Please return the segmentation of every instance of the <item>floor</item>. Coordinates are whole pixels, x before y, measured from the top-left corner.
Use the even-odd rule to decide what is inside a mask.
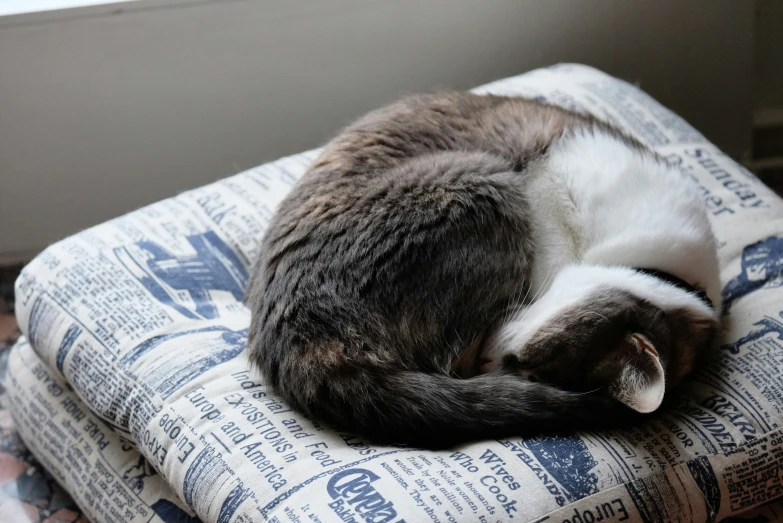
[[[37,462],[27,449],[16,432],[13,420],[7,406],[5,392],[2,383],[5,376],[10,348],[18,337],[19,333],[13,311],[13,284],[21,267],[10,268],[0,268],[0,522],[27,523],[89,523],[69,496]]]

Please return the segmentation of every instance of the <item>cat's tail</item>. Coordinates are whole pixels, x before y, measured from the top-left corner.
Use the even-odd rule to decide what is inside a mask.
[[[338,428],[357,432],[379,442],[435,447],[443,447],[475,439],[531,435],[614,425],[619,421],[630,419],[635,415],[617,402],[598,393],[580,393],[564,391],[543,383],[531,382],[510,374],[482,375],[467,379],[457,379],[443,374],[403,371],[370,376],[361,372],[320,384],[318,397],[301,406],[312,415],[333,424]]]

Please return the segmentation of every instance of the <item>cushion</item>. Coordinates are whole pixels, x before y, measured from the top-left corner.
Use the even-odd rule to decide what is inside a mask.
[[[6,385],[18,431],[30,450],[38,459],[69,492],[92,522],[134,522],[167,523],[171,522],[194,523],[198,520],[166,482],[140,453],[133,444],[110,430],[99,418],[94,415],[62,377],[45,366],[25,340],[21,338],[9,356]]]
[[[249,365],[244,352],[250,313],[240,302],[264,227],[282,197],[318,153],[313,151],[283,159],[158,203],[83,232],[50,247],[25,268],[16,285],[18,320],[27,339],[14,349],[9,387],[17,422],[31,448],[95,521],[139,521],[188,511],[206,522],[293,521],[565,521],[718,521],[783,496],[783,288],[783,201],[681,119],[632,85],[582,65],[560,65],[482,86],[477,92],[524,95],[596,115],[619,126],[678,165],[699,185],[718,238],[727,315],[720,343],[666,407],[641,425],[621,430],[542,437],[480,441],[442,452],[370,445],[359,436],[335,431],[293,411],[269,390]]]

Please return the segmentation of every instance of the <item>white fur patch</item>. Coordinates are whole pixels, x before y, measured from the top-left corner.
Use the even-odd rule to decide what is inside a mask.
[[[609,286],[625,290],[652,303],[665,311],[677,308],[687,308],[699,314],[718,318],[721,298],[716,244],[706,212],[693,183],[685,174],[647,154],[634,150],[617,138],[606,133],[586,131],[567,136],[555,144],[547,155],[530,167],[524,184],[531,210],[536,254],[533,268],[529,303],[507,322],[487,345],[485,356],[491,360],[485,369],[496,370],[503,354],[519,350],[545,322],[565,309],[578,303],[600,286]],[[714,305],[712,310],[694,295],[652,276],[633,271],[632,267],[662,270],[704,290]]]

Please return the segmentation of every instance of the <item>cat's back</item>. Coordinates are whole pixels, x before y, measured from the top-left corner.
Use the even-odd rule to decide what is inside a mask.
[[[328,144],[323,152],[310,168],[305,178],[329,178],[350,177],[354,183],[369,182],[395,166],[420,156],[446,151],[483,152],[496,155],[508,163],[510,170],[522,170],[528,161],[543,153],[565,130],[599,124],[592,117],[567,111],[561,108],[526,98],[476,94],[465,92],[446,92],[436,94],[414,95],[369,113],[346,128]]]
[[[523,179],[530,164],[542,156],[568,131],[602,124],[591,118],[525,98],[474,94],[462,91],[411,96],[369,113],[346,128],[331,141],[279,206],[265,233],[260,260],[254,273],[267,274],[267,278],[256,276],[249,293],[258,296],[280,272],[280,264],[288,271],[293,263],[301,273],[318,271],[322,280],[338,262],[355,268],[374,258],[367,251],[375,254],[399,242],[408,250],[412,240],[402,238],[402,231],[426,229],[429,223],[446,218],[437,214],[445,209],[459,209],[468,216],[472,205],[480,201],[490,201],[510,208],[509,202],[517,200],[514,219],[526,220],[524,199],[516,187],[500,188],[506,184],[515,185]],[[370,236],[387,238],[386,242],[366,243]],[[308,264],[295,263],[292,252],[308,260]],[[299,276],[289,287],[299,289],[304,278]],[[352,271],[346,271],[332,280],[348,278]],[[351,243],[337,257],[338,246]],[[457,214],[447,216],[451,223],[459,218]],[[289,289],[278,293],[282,298]],[[328,260],[326,253],[335,254]]]
[[[390,212],[388,207],[410,209],[410,220],[422,222],[426,213],[416,212],[428,207],[443,207],[455,202],[466,191],[479,195],[490,186],[485,183],[489,174],[518,173],[517,180],[521,180],[531,162],[542,156],[566,131],[598,124],[591,118],[525,98],[472,94],[464,91],[411,96],[369,113],[346,128],[331,141],[279,206],[265,233],[261,264],[277,261],[275,253],[292,243],[313,242],[316,230],[342,235],[349,223],[362,222],[366,230],[378,235],[390,232],[372,217]],[[436,186],[440,189],[417,198],[412,197]]]

